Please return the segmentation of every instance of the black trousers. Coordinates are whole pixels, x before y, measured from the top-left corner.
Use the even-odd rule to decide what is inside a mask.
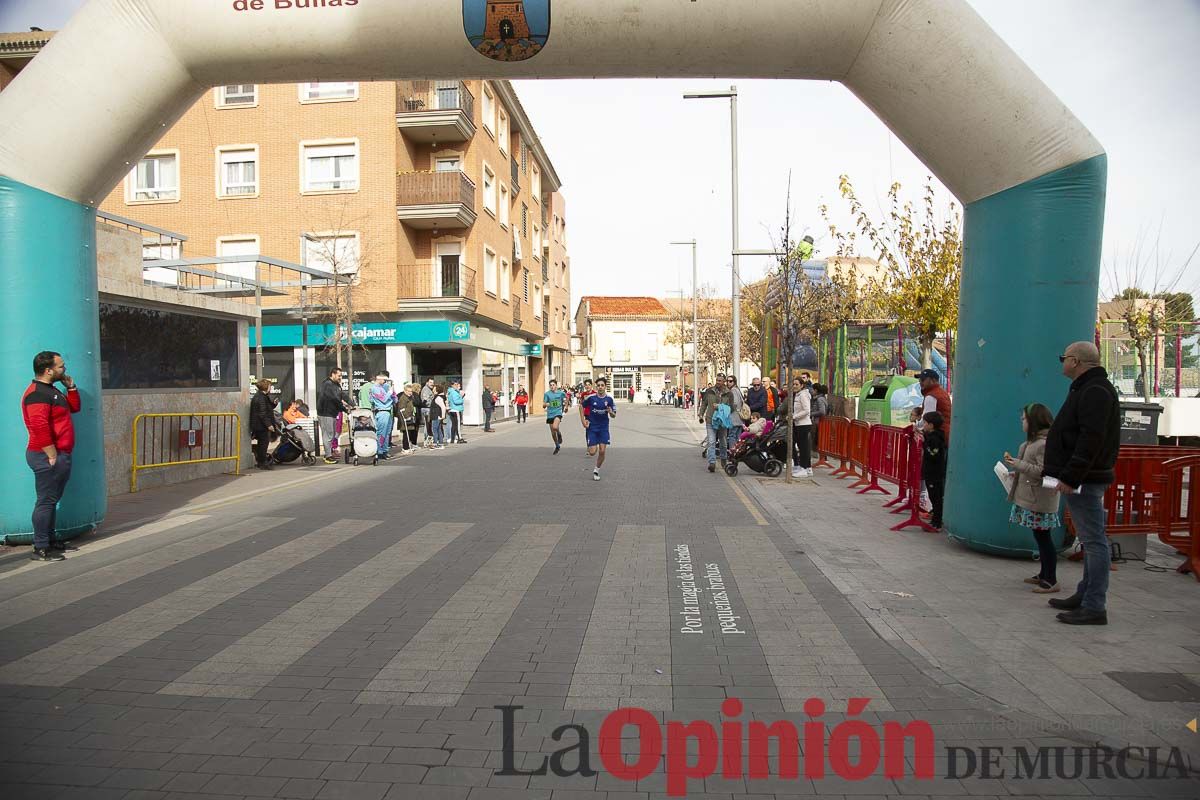
[[[484,431],[491,431],[491,420],[495,409],[484,409],[485,420]]]
[[[251,432],[255,440],[254,451],[256,464],[261,465],[267,463],[268,457],[268,449],[270,442],[270,432],[264,429]]]
[[[518,418],[518,422],[526,422],[528,414],[527,413],[527,405],[517,405]]]
[[[1037,543],[1041,567],[1040,578],[1051,584],[1057,583],[1056,571],[1057,553],[1054,547],[1051,531],[1043,529],[1033,529],[1032,532]]]
[[[793,425],[793,443],[794,447],[793,458],[793,465],[808,470],[811,466],[811,425]]]
[[[449,411],[450,425],[450,442],[455,442],[461,440],[461,427],[460,422],[461,416],[461,412]]]
[[[924,482],[932,507],[930,519],[930,524],[937,528],[942,526],[943,503],[945,488],[945,475],[924,477]]]

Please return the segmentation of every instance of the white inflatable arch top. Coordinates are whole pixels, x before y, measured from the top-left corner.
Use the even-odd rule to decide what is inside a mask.
[[[454,77],[458,76],[514,78],[697,77],[822,79],[842,82],[876,112],[964,204],[1103,152],[1098,142],[963,0],[647,0],[643,2],[551,0],[551,30],[545,48],[528,62],[495,62],[474,51],[464,34],[462,0],[347,0],[334,7],[321,0],[264,1],[262,10],[235,11],[233,0],[90,0],[0,99],[0,173],[84,204],[100,201],[154,142],[206,89],[223,83]]]
[[[1107,164],[1101,145],[963,0],[282,0],[90,0],[0,96],[0,314],[11,334],[0,338],[0,374],[8,376],[3,397],[14,401],[24,388],[33,351],[62,351],[84,393],[73,478],[59,510],[60,533],[85,530],[104,517],[105,501],[93,208],[208,88],[220,84],[380,79],[689,77],[818,79],[840,81],[868,105],[964,204],[966,231],[955,370],[953,427],[945,520],[951,535],[983,550],[1029,553],[1033,540],[1008,522],[1007,505],[990,474],[996,457],[1014,446],[1017,410],[1033,400],[1055,407],[1065,389],[1056,356],[1067,343],[1093,336]],[[34,490],[31,472],[11,458],[0,466],[0,535],[26,535]],[[0,415],[0,435],[13,442],[25,435],[19,414]],[[42,314],[47,286],[61,299],[57,315]]]

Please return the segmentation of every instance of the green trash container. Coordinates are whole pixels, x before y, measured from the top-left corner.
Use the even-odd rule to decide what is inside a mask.
[[[918,382],[913,378],[900,375],[880,375],[863,387],[860,396],[858,418],[873,424],[904,426],[908,424],[908,411],[897,410],[894,418],[891,402],[893,394]]]

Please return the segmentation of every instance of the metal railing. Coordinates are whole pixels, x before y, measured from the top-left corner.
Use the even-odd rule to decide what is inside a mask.
[[[618,350],[612,349],[610,352],[610,361],[617,363],[627,363],[631,361],[631,351],[627,350]]]
[[[547,315],[543,314],[542,326],[543,330],[543,335],[544,337],[549,335],[549,321]]]
[[[158,413],[137,415],[132,422],[132,454],[130,492],[137,492],[138,473],[143,470],[229,461],[233,463],[233,475],[240,475],[241,441],[241,416],[235,412],[197,412],[193,413]]]
[[[520,168],[519,163],[515,160],[511,160],[511,193],[514,198],[518,196],[521,190],[520,183]]]
[[[514,328],[519,328],[522,326],[521,307],[522,300],[521,295],[513,294],[511,299],[513,311],[513,321],[512,323]]]
[[[543,282],[548,282],[550,278],[549,273],[549,266],[544,259],[541,268],[541,273]]]
[[[457,80],[425,80],[423,81],[402,81],[397,83],[397,109],[399,113],[423,113],[442,110],[460,110],[469,118],[473,117],[474,98],[464,82]]]
[[[462,171],[455,170],[442,172],[406,172],[397,174],[397,206],[416,206],[459,203],[475,211],[475,183]]]
[[[464,265],[433,264],[427,263],[402,265],[399,269],[399,299],[450,298],[465,298],[477,301],[476,278],[476,271]]]

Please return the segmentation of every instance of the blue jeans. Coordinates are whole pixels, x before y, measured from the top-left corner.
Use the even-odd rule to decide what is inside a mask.
[[[718,429],[709,424],[706,425],[707,433],[707,445],[708,463],[713,464],[719,459],[726,459],[732,433],[732,429],[726,428]]]
[[[32,515],[33,545],[36,549],[47,549],[55,537],[57,506],[63,494],[71,473],[71,454],[67,452],[58,452],[55,465],[51,466],[45,453],[40,450],[26,450],[27,463],[35,475],[36,501]]]
[[[375,411],[375,422],[378,445],[380,454],[385,455],[389,452],[390,446],[393,423],[392,411],[382,410]]]
[[[432,429],[433,443],[436,445],[443,445],[443,423],[441,419],[435,416],[432,420]]]
[[[1081,595],[1081,607],[1095,611],[1105,611],[1111,561],[1111,549],[1105,533],[1106,517],[1102,501],[1108,484],[1096,483],[1084,483],[1080,495],[1069,494],[1064,497],[1084,553],[1084,566],[1083,577],[1075,592]]]

